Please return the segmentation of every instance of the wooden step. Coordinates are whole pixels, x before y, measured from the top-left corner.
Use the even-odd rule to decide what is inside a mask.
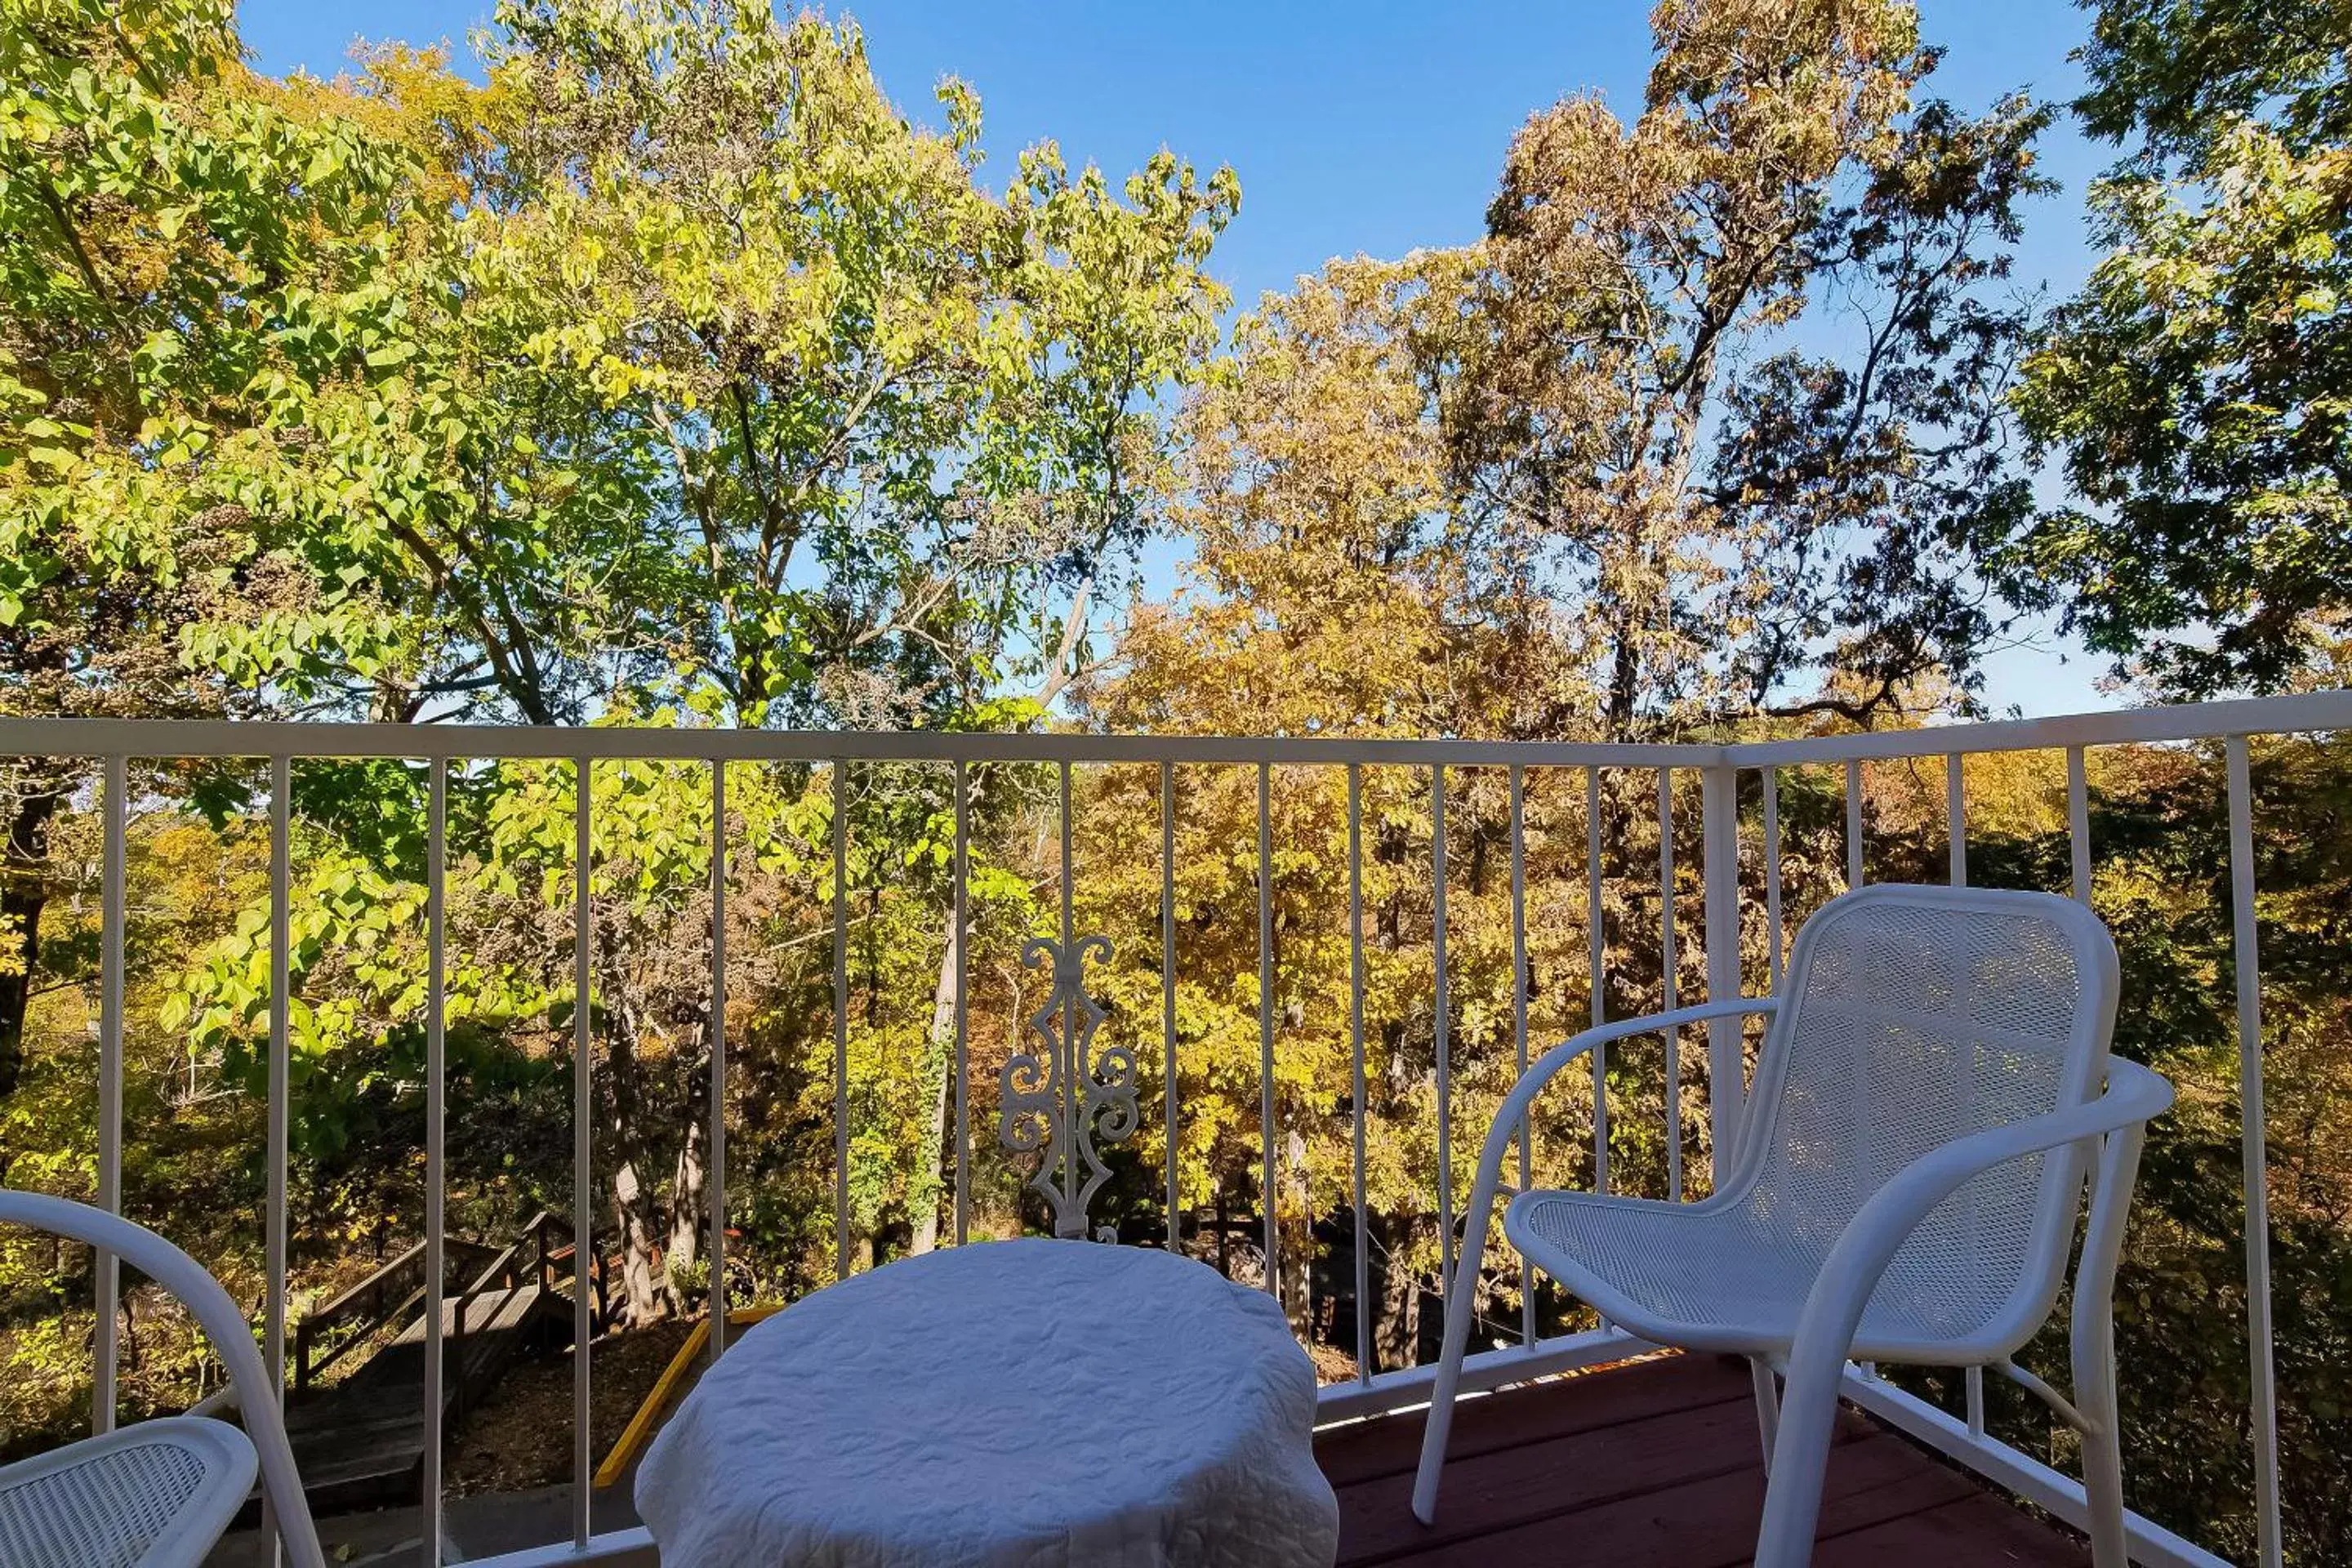
[[[287,1411],[289,1439],[313,1509],[325,1513],[416,1500],[425,1450],[425,1319],[419,1319],[338,1384],[293,1399]],[[532,1284],[501,1293],[485,1293],[464,1303],[465,1329],[457,1331],[458,1299],[440,1303],[444,1361],[442,1400],[444,1442],[453,1435],[460,1411],[479,1405],[534,1334],[545,1333],[567,1342],[573,1313],[568,1299]]]

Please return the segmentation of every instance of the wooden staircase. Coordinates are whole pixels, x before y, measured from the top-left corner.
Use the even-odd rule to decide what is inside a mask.
[[[426,1291],[425,1247],[416,1245],[303,1320],[295,1329],[292,1360],[294,1388],[286,1406],[289,1438],[313,1510],[326,1514],[416,1500],[425,1445],[425,1394],[427,1310],[437,1310],[443,1341],[442,1429],[445,1444],[466,1412],[478,1405],[526,1348],[559,1349],[572,1343],[578,1251],[565,1221],[544,1211],[520,1228],[503,1248],[451,1237],[444,1245],[449,1276],[440,1292]],[[599,1332],[611,1321],[604,1261],[591,1245],[589,1265],[592,1325]],[[320,1374],[354,1354],[365,1359],[332,1386],[313,1387]]]

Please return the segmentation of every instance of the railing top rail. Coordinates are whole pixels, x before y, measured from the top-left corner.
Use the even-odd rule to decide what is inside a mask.
[[[223,721],[0,718],[0,756],[77,758],[391,757],[464,761],[516,759],[640,761],[1155,763],[1580,767],[1756,767],[2096,745],[2181,742],[2236,735],[2352,730],[2352,691],[2336,691],[1744,743],[1522,742],[1442,739],[1110,735],[1085,732],[1011,733],[341,723]]]
[[[1712,744],[1603,743],[1423,739],[1372,740],[1310,737],[1138,736],[1073,732],[849,731],[478,725],[412,725],[219,721],[0,718],[0,757],[386,757],[459,760],[493,759],[867,762],[1148,763],[1410,765],[1697,766],[1719,761],[1722,748]]]
[[[1133,763],[1412,765],[1696,766],[1718,761],[1719,745],[1293,737],[1108,735],[1087,732],[856,731],[464,724],[429,725],[219,721],[0,718],[0,756],[198,758],[371,757],[462,760],[494,759],[866,762]]]
[[[1956,724],[1739,744],[1724,748],[1721,760],[1739,768],[1943,756],[1947,754],[2058,749],[2073,746],[2174,742],[2242,735],[2352,730],[2352,690],[2334,690],[2290,696],[2170,705],[2011,721]]]

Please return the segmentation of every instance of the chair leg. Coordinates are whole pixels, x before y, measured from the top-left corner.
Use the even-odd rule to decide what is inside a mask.
[[[1483,1262],[1486,1226],[1484,1205],[1478,1205],[1474,1223],[1465,1233],[1463,1251],[1457,1258],[1454,1290],[1447,1305],[1442,1357],[1428,1414],[1412,1500],[1412,1513],[1423,1525],[1432,1524],[1454,1408],[1473,1316],[1477,1279]]]
[[[2101,1430],[2084,1433],[2084,1467],[2089,1512],[2089,1533],[2095,1568],[2128,1568],[2128,1546],[2125,1525],[2119,1436],[2114,1427],[2111,1410],[2093,1418],[2101,1422]]]
[[[2087,1426],[2082,1436],[2088,1530],[2095,1568],[2129,1568],[2120,1452],[2120,1413],[2115,1365],[2112,1303],[2114,1281],[2126,1217],[2145,1131],[2135,1126],[2108,1135],[2100,1144],[2095,1172],[2089,1223],[2075,1285],[2071,1339],[2074,1400]]]
[[[1750,1357],[1751,1378],[1756,1404],[1763,1465],[1769,1477],[1771,1468],[1779,1423],[1779,1391],[1775,1373],[1769,1362],[1761,1357]]]
[[[1844,1364],[1842,1354],[1806,1356],[1801,1352],[1790,1361],[1770,1460],[1765,1506],[1753,1568],[1809,1568],[1827,1461],[1833,1436]]]
[[[2074,1348],[2074,1391],[2075,1403],[2088,1425],[2082,1433],[2084,1476],[2088,1510],[2087,1530],[2095,1568],[2129,1568],[2124,1505],[2118,1403],[2110,1331],[2086,1333],[2078,1315]]]

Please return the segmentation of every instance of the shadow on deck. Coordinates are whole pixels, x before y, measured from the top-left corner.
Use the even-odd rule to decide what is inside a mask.
[[[1340,1499],[1342,1568],[1373,1564],[1610,1564],[1612,1568],[1733,1568],[1749,1561],[1766,1489],[1746,1363],[1710,1356],[1675,1356],[1466,1400],[1459,1406],[1435,1526],[1420,1526],[1408,1505],[1423,1420],[1418,1412],[1370,1419],[1318,1433],[1316,1455]],[[1850,1568],[1899,1561],[1906,1568],[2023,1564],[2088,1568],[2088,1550],[2067,1531],[2024,1512],[1958,1469],[1849,1409],[1830,1462],[1814,1559],[1815,1568]]]

